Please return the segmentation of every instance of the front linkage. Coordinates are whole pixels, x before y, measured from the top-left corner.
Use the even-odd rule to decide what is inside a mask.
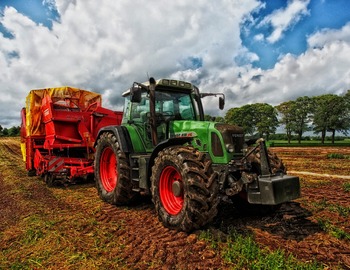
[[[230,161],[225,170],[221,175],[220,180],[220,186],[225,195],[230,197],[236,195],[243,195],[250,204],[269,205],[278,205],[285,202],[293,200],[300,197],[300,185],[298,177],[286,175],[286,170],[280,159],[269,151],[268,151],[264,140],[262,138],[256,141],[256,146],[250,149],[246,155],[240,159],[234,159]]]

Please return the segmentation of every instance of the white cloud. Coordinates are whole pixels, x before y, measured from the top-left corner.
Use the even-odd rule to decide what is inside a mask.
[[[24,105],[25,98],[30,89],[65,85],[69,85],[102,93],[107,107],[114,109],[121,109],[123,104],[121,93],[135,81],[146,81],[148,74],[157,78],[168,77],[188,80],[195,83],[205,92],[224,92],[227,98],[226,108],[257,102],[266,102],[273,105],[304,95],[316,95],[328,92],[341,93],[350,88],[350,74],[348,70],[350,63],[349,27],[345,26],[340,30],[323,30],[308,38],[309,49],[299,57],[288,54],[282,57],[272,70],[263,70],[251,67],[251,63],[259,57],[242,46],[240,35],[240,23],[262,4],[254,0],[226,0],[214,1],[200,0],[192,4],[185,0],[162,3],[152,0],[121,1],[105,0],[102,4],[96,1],[68,0],[56,0],[56,6],[60,16],[60,22],[53,22],[51,30],[35,23],[12,8],[6,8],[0,22],[14,37],[8,38],[0,35],[0,125],[10,126],[19,124],[19,111]],[[297,17],[306,14],[307,1],[292,1],[285,10],[274,13],[268,21],[282,32],[296,22]],[[208,113],[218,116],[217,103],[208,97],[204,102]],[[198,66],[189,66],[192,59],[196,59]],[[51,0],[45,4],[54,4]],[[241,66],[236,65],[239,60]]]
[[[268,70],[263,70],[259,68],[253,68],[249,65],[238,67],[233,67],[221,70],[219,76],[205,76],[206,80],[202,80],[200,86],[202,90],[207,91],[214,89],[225,92],[227,99],[227,109],[240,106],[251,103],[267,103],[273,105],[277,105],[288,100],[293,100],[302,96],[315,96],[330,93],[341,95],[345,93],[350,87],[350,42],[348,38],[349,30],[349,23],[340,30],[322,30],[309,37],[309,47],[304,53],[299,56],[289,54],[282,56],[273,68]],[[214,109],[209,110],[213,115],[218,115],[217,107],[213,107],[212,100],[205,100],[206,107]],[[196,75],[199,79],[201,75],[197,70]]]
[[[254,40],[257,41],[263,41],[264,39],[264,35],[262,34],[258,34],[254,36]]]
[[[275,43],[276,41],[280,40],[284,32],[292,26],[296,24],[302,17],[309,14],[307,7],[310,1],[311,0],[293,0],[288,3],[287,7],[283,9],[279,9],[275,11],[270,15],[264,18],[260,24],[260,26],[268,24],[272,26],[273,30],[270,36],[267,37],[267,41],[271,43]]]
[[[324,44],[323,48],[309,48],[306,52],[299,56],[288,54],[281,58],[273,69],[263,70],[256,68],[249,68],[245,70],[241,70],[241,76],[235,81],[229,82],[229,77],[233,77],[233,72],[230,74],[226,74],[225,83],[226,88],[231,90],[227,92],[232,98],[230,104],[231,107],[238,107],[248,103],[266,102],[272,105],[277,105],[284,101],[293,100],[301,96],[314,96],[321,95],[326,93],[343,94],[350,88],[350,73],[349,69],[350,63],[350,43],[345,41],[335,41]]]
[[[55,10],[57,9],[55,0],[42,0],[42,4],[43,6],[47,6],[49,10]]]
[[[309,47],[323,47],[325,44],[336,41],[345,41],[349,43],[350,43],[350,22],[349,22],[340,29],[323,29],[320,31],[309,37],[307,41]]]
[[[6,38],[0,34],[0,91],[8,93],[13,101],[11,108],[0,99],[0,107],[5,108],[0,117],[1,125],[6,111],[12,120],[17,118],[29,89],[66,85],[70,85],[103,93],[108,92],[109,103],[120,109],[123,103],[120,94],[135,81],[147,81],[147,74],[158,77],[168,76],[186,68],[182,65],[190,57],[195,57],[201,60],[203,70],[211,70],[214,74],[221,69],[235,65],[234,58],[242,51],[239,35],[239,24],[243,17],[260,4],[254,0],[224,0],[212,2],[203,0],[191,4],[184,0],[168,2],[138,0],[134,1],[119,1],[107,0],[102,3],[94,1],[64,0],[44,0],[43,4],[57,8],[60,18],[59,22],[53,22],[51,30],[42,25],[37,24],[12,8],[6,8],[0,18],[0,22],[14,37]],[[254,55],[246,51],[249,58]]]

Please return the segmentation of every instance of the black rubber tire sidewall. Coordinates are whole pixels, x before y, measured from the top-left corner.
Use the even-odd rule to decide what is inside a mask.
[[[152,175],[151,179],[152,185],[152,197],[159,220],[167,227],[169,228],[188,232],[201,227],[212,221],[217,214],[217,206],[219,201],[218,192],[218,187],[217,174],[211,169],[211,161],[202,153],[192,147],[178,146],[167,148],[160,152],[155,160],[155,164],[152,169]],[[184,190],[184,203],[180,212],[176,215],[169,214],[165,209],[161,201],[159,193],[159,184],[161,173],[168,166],[172,166],[181,174]]]
[[[116,205],[124,205],[130,203],[135,194],[132,189],[130,178],[130,169],[129,162],[125,154],[120,149],[116,136],[111,133],[103,133],[100,137],[97,143],[95,157],[95,161],[94,165],[96,186],[99,195],[101,199],[111,204]],[[113,151],[116,158],[116,162],[117,164],[115,169],[118,173],[117,174],[117,182],[115,187],[112,191],[108,192],[104,187],[100,178],[100,161],[103,151],[107,148],[111,148]]]

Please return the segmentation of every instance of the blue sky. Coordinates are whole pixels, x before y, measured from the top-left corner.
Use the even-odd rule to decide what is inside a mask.
[[[19,12],[27,16],[37,23],[40,23],[50,28],[51,28],[53,20],[59,20],[59,15],[55,7],[54,2],[50,1],[36,0],[0,0],[0,9],[3,10],[7,6],[11,6],[15,8]],[[2,28],[2,32],[7,29]]]
[[[123,103],[121,93],[135,81],[146,81],[148,74],[157,78],[168,77],[195,82],[203,92],[224,92],[226,96],[226,109],[220,113],[216,108],[217,103],[212,104],[212,99],[205,99],[206,113],[224,116],[228,109],[251,103],[264,102],[274,105],[306,95],[310,96],[331,93],[343,95],[350,87],[350,12],[348,0],[276,0],[271,1],[253,0],[225,0],[192,2],[179,0],[169,2],[152,0],[105,0],[101,1],[85,0],[0,0],[0,102],[0,125],[5,126],[19,125],[19,111],[24,105],[25,97],[31,89],[68,85],[101,93],[106,107],[121,110]]]
[[[334,0],[322,1],[320,0],[304,1],[307,8],[306,12],[300,15],[300,18],[281,33],[284,36],[274,42],[270,42],[265,39],[257,42],[256,38],[258,35],[269,36],[274,29],[270,24],[258,25],[267,17],[279,10],[286,8],[288,1],[282,0],[275,0],[273,1],[264,1],[265,7],[251,14],[254,22],[244,22],[242,29],[248,29],[248,31],[242,31],[241,36],[243,44],[251,51],[255,52],[259,57],[259,61],[253,63],[254,67],[260,67],[265,69],[273,67],[281,54],[291,53],[297,55],[302,54],[307,48],[307,37],[324,28],[338,29],[345,25],[350,20],[349,0]]]

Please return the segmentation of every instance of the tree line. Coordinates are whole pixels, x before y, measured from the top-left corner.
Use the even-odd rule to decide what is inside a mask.
[[[14,126],[10,128],[5,128],[7,127],[3,128],[0,124],[0,137],[12,137],[19,136],[20,134],[20,126]]]
[[[350,89],[346,94],[342,96],[331,94],[327,94],[311,97],[306,96],[300,97],[294,100],[284,102],[276,106],[272,106],[266,103],[262,103],[248,104],[241,107],[232,108],[228,110],[224,118],[218,118],[217,120],[231,124],[238,125],[244,129],[245,133],[252,136],[256,134],[269,140],[270,136],[275,133],[278,127],[285,128],[288,144],[296,134],[299,144],[303,134],[308,131],[312,131],[315,134],[320,134],[321,142],[324,144],[327,132],[331,133],[332,144],[334,143],[336,132],[339,132],[347,136],[350,130]]]

